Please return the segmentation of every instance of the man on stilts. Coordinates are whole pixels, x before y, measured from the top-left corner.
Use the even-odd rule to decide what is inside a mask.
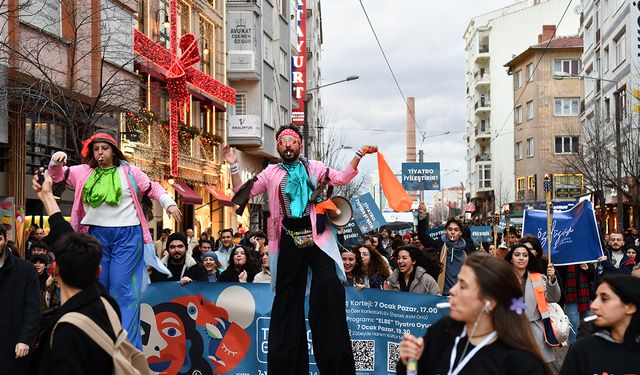
[[[330,185],[337,186],[346,184],[358,174],[357,167],[363,155],[377,152],[377,146],[362,146],[348,165],[341,172],[326,167],[322,162],[301,158],[302,138],[300,131],[295,125],[281,126],[276,135],[278,153],[283,161],[270,165],[246,184],[242,185],[237,164],[238,158],[236,150],[225,145],[224,151],[225,159],[231,166],[232,183],[237,196],[247,198],[267,192],[271,216],[268,220],[269,254],[272,273],[272,287],[275,291],[270,323],[268,345],[268,373],[280,375],[297,375],[309,373],[309,365],[304,306],[305,294],[309,289],[309,322],[312,334],[314,354],[318,368],[322,374],[355,374],[355,365],[346,321],[344,280],[346,279],[335,236],[326,221],[326,216],[316,212],[315,202],[311,202],[311,195],[320,182],[324,181],[328,172]]]

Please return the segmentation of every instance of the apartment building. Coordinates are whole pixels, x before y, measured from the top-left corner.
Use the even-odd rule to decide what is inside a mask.
[[[41,205],[31,188],[31,177],[38,167],[47,166],[52,153],[65,150],[71,164],[80,162],[79,152],[80,142],[93,133],[96,127],[118,130],[124,113],[139,108],[137,90],[142,83],[134,68],[131,36],[140,4],[136,0],[114,1],[110,0],[77,2],[74,7],[66,6],[66,2],[39,0],[19,3],[23,6],[6,8],[0,15],[0,84],[2,97],[0,111],[0,196],[12,198],[17,207],[24,207],[27,215],[43,214]],[[72,194],[67,192],[59,202],[64,214],[70,214]]]
[[[227,5],[227,76],[230,86],[236,89],[236,106],[229,115],[227,134],[228,143],[239,150],[239,168],[245,181],[262,170],[269,161],[279,158],[275,144],[275,133],[280,126],[291,123],[292,103],[292,92],[291,75],[292,57],[297,51],[297,40],[296,27],[292,17],[298,13],[296,1],[278,0],[248,1],[244,0],[228,0]],[[244,215],[236,220],[247,227],[255,229],[265,227],[264,214],[267,210],[265,197],[257,197],[251,200]]]
[[[567,77],[578,73],[582,51],[582,40],[576,36],[566,37],[554,37],[554,25],[546,25],[539,36],[537,44],[531,46],[506,64],[513,79],[514,125],[515,204],[520,212],[525,206],[544,207],[545,195],[543,184],[545,173],[552,176],[552,199],[557,202],[566,201],[575,201],[584,191],[584,175],[576,172],[571,156],[579,154],[582,135],[580,116],[580,107],[583,96],[583,83],[582,79]]]
[[[539,31],[543,25],[554,25],[558,23],[567,6],[567,2],[559,0],[528,0],[516,2],[503,8],[475,17],[470,21],[464,34],[466,57],[466,148],[468,183],[475,209],[471,216],[489,218],[492,212],[515,199],[514,146],[514,122],[513,77],[509,75],[504,64],[536,42]],[[573,9],[568,9],[557,29],[557,35],[574,35],[579,28],[579,17]]]

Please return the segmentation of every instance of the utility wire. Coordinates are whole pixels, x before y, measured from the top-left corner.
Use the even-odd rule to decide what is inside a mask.
[[[564,18],[573,0],[569,0],[562,15],[560,19],[556,25],[553,33],[551,37],[547,42],[543,49],[541,54],[535,65],[531,74],[533,76],[542,59],[547,51],[551,41],[555,38],[557,30]],[[502,136],[502,131],[514,113],[515,109],[515,104],[520,102],[520,100],[524,94],[529,83],[530,82],[529,77],[526,77],[525,84],[519,95],[517,99],[514,103],[514,107],[512,107],[511,111],[503,123],[501,127],[492,138],[492,140],[497,139],[501,134]]]
[[[361,6],[367,21],[372,31],[380,50],[388,68],[391,74],[397,88],[406,106],[408,107],[407,101],[389,61],[383,48],[376,32],[369,17],[362,0],[358,0]],[[417,129],[422,137],[422,141],[421,145],[425,143],[426,133],[421,129],[415,117],[414,111],[410,111],[411,116],[415,124]]]

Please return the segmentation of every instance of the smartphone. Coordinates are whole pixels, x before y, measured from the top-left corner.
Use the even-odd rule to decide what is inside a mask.
[[[43,167],[39,167],[38,170],[38,179],[37,177],[38,184],[42,185],[44,182],[45,177],[44,176],[45,168]]]

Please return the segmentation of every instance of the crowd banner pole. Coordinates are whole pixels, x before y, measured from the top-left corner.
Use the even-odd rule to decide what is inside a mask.
[[[499,214],[496,210],[493,215],[493,238],[494,252],[494,256],[498,256],[497,247],[497,243],[499,219]]]
[[[551,177],[549,174],[545,174],[544,181],[544,188],[546,204],[547,218],[547,237],[548,257],[548,261],[551,265],[552,261],[551,257],[552,227],[553,215],[551,201],[551,189],[552,185],[551,181]]]

